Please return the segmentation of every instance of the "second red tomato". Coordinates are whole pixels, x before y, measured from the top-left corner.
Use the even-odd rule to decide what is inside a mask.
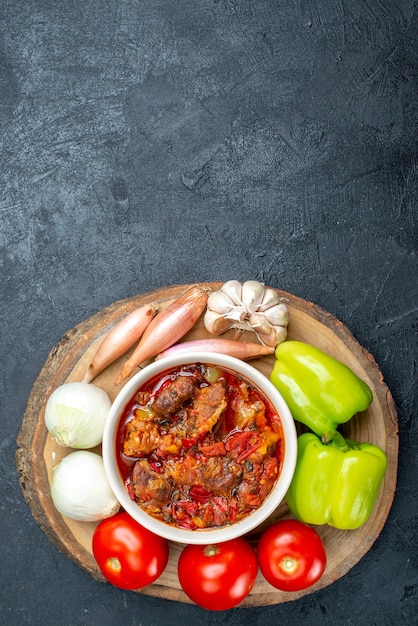
[[[250,544],[243,537],[214,545],[187,545],[180,555],[178,565],[178,575],[180,583],[184,591],[190,599],[203,608],[211,610],[224,610],[232,608],[239,604],[250,592],[254,585],[258,570],[258,565],[256,555]]]

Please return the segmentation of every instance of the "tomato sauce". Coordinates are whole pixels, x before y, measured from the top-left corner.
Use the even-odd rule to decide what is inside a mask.
[[[149,514],[163,522],[189,530],[224,526],[239,521],[259,507],[271,491],[281,472],[284,450],[284,440],[281,419],[268,399],[246,379],[227,369],[203,364],[194,364],[168,370],[141,387],[126,406],[118,427],[116,450],[119,468],[130,497]]]

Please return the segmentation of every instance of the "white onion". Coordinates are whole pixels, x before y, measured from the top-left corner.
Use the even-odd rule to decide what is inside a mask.
[[[90,448],[100,444],[102,440],[105,422],[111,406],[111,400],[105,391],[97,386],[82,382],[70,382],[62,385],[55,389],[47,401],[45,412],[45,424],[51,435],[59,445],[82,449]]]
[[[58,511],[65,516],[78,521],[91,522],[111,517],[119,510],[120,506],[110,487],[105,471],[102,457],[94,452],[79,450],[69,454],[61,460],[54,470],[51,482],[51,496],[54,504]]]

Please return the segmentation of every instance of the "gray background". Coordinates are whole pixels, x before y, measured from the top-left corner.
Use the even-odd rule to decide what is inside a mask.
[[[417,288],[416,189],[417,5],[413,0],[166,1],[114,0],[2,0],[0,11],[0,152],[1,334],[0,507],[2,544],[0,599],[4,624],[173,626],[185,621],[233,626],[251,624],[368,625],[417,624],[417,425],[416,374]],[[51,349],[66,331],[114,301],[170,284],[229,279],[257,279],[316,303],[340,318],[375,358],[395,399],[400,425],[399,483],[388,521],[369,553],[342,579],[326,589],[285,605],[211,613],[192,606],[125,592],[97,582],[56,550],[36,524],[22,495],[15,466],[16,437],[31,388]]]

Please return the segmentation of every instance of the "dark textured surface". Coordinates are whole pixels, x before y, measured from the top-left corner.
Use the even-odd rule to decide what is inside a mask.
[[[417,4],[411,0],[186,1],[94,0],[2,0],[0,11],[0,147],[1,338],[0,505],[2,545],[0,599],[4,624],[173,626],[185,622],[234,626],[250,624],[367,625],[417,624],[417,404],[416,400],[417,272],[416,196]],[[21,493],[14,461],[16,438],[31,387],[51,348],[68,329],[114,301],[172,283],[255,278],[313,301],[339,317],[375,357],[394,396],[400,424],[399,484],[388,520],[373,548],[348,575],[323,591],[284,605],[210,613],[196,607],[125,592],[96,582],[58,552],[36,525]]]

